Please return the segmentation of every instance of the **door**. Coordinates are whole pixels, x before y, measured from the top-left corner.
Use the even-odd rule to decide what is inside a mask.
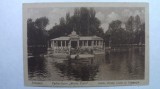
[[[77,41],[71,41],[71,48],[77,48]]]

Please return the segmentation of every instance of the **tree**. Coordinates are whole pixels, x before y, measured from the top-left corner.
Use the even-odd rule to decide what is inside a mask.
[[[47,46],[48,36],[48,34],[45,28],[46,28],[46,27],[49,23],[49,22],[48,18],[44,17],[39,17],[41,18],[37,18],[35,21],[35,25],[38,31],[38,36],[37,40],[39,41],[37,41],[39,45]]]
[[[60,19],[60,25],[65,25],[66,23],[64,18],[62,16]]]
[[[65,17],[66,21],[66,24],[69,24],[70,18],[70,13],[66,13],[66,19]]]
[[[134,23],[135,23],[135,30],[139,30],[141,25],[141,23],[140,16],[138,15],[136,15]]]
[[[143,44],[145,44],[145,23],[143,23],[142,25],[141,23],[140,29],[141,27],[140,34],[140,42]]]
[[[28,40],[27,43],[28,41],[29,52],[32,52],[34,56],[35,55],[39,55],[41,53],[45,52],[47,49],[48,33],[45,29],[49,22],[49,20],[45,17],[40,17],[42,18],[37,18],[34,22],[33,20],[29,18],[27,21],[27,36]]]
[[[126,31],[122,28],[121,24],[122,26],[122,22],[119,20],[114,20],[116,21],[112,21],[109,25],[109,29],[106,31],[105,36],[105,41],[108,46],[109,42],[110,40],[112,43],[112,47],[114,45],[125,44],[126,42]]]
[[[60,20],[60,24],[59,24],[55,26],[51,29],[49,30],[50,38],[51,39],[57,37],[68,35],[73,31],[73,28],[77,33],[79,35],[85,36],[89,36],[96,35],[101,37],[105,36],[104,35],[103,29],[100,26],[101,23],[100,22],[95,16],[96,13],[94,9],[92,8],[87,8],[84,7],[80,8],[75,8],[73,16],[69,16],[71,15],[68,13],[67,13],[65,18],[62,17]]]
[[[129,44],[133,44],[134,42],[135,35],[134,34],[135,29],[134,28],[134,17],[132,16],[131,15],[126,23],[126,29],[128,32],[128,40],[127,41]]]
[[[114,20],[116,21],[112,21],[109,25],[109,29],[110,31],[114,31],[114,32],[120,29],[122,24],[123,23],[119,20]]]
[[[134,42],[134,43],[138,44],[139,43],[141,38],[140,39],[141,36],[140,35],[141,27],[141,23],[139,15],[136,15],[134,23],[135,25],[135,30],[134,35],[135,33]]]
[[[44,17],[40,17],[42,18],[37,18],[35,22],[35,25],[39,28],[37,29],[45,30],[45,28],[49,23],[49,22],[48,18]]]
[[[135,31],[134,30],[134,17],[132,16],[131,15],[126,23],[126,30],[130,31],[131,32]]]
[[[35,37],[36,32],[36,28],[34,23],[30,17],[27,21],[27,39],[29,40],[27,40],[29,47],[31,45],[33,45],[31,46],[36,45],[36,40],[35,42],[36,36]]]

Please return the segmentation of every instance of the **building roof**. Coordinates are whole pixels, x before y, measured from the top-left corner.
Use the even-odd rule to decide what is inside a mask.
[[[79,40],[104,40],[100,37],[96,36],[79,36],[79,38],[78,36]],[[62,36],[64,37],[60,37],[52,39],[50,40],[70,40],[71,37],[67,36]]]
[[[80,36],[80,40],[103,40],[101,37],[95,36]]]
[[[52,39],[50,40],[70,40],[70,37],[65,36],[67,37],[62,36],[64,37],[60,37]]]
[[[75,31],[71,31],[73,32],[68,36],[64,36],[52,39],[50,40],[70,40],[70,38],[74,38],[72,39],[77,38],[80,40],[104,40],[100,37],[96,36],[81,36],[77,35]]]

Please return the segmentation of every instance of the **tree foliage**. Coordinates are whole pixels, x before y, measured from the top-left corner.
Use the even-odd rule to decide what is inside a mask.
[[[70,13],[66,13],[66,16],[59,19],[59,24],[55,24],[49,31],[46,31],[46,27],[49,23],[49,22],[48,18],[44,17],[38,18],[34,21],[32,19],[28,19],[27,22],[27,30],[28,42],[28,46],[32,46],[36,47],[40,46],[47,47],[47,42],[48,40],[62,36],[67,36],[74,30],[76,31],[78,35],[83,36],[91,36],[96,35],[103,38],[107,46],[109,45],[109,43],[110,41],[112,45],[129,44],[144,44],[145,42],[145,23],[142,23],[139,15],[135,16],[130,16],[126,22],[123,22],[119,20],[112,21],[109,25],[108,30],[104,33],[103,29],[100,27],[101,23],[99,19],[95,17],[96,13],[96,11],[92,8],[88,8],[83,7],[79,8],[75,8],[74,13],[71,17]],[[122,24],[125,24],[125,27],[122,27]]]
[[[74,12],[73,16],[70,16],[70,13],[67,13],[65,19],[64,17],[60,18],[60,24],[56,25],[51,29],[49,30],[50,38],[54,38],[62,36],[68,35],[74,30],[76,31],[78,35],[88,36],[97,35],[102,37],[104,34],[103,30],[100,26],[101,23],[100,22],[95,16],[96,14],[95,10],[92,8],[87,8],[83,7],[81,8],[76,8],[74,11]]]
[[[108,41],[110,40],[112,44],[126,44],[126,39],[127,41],[126,37],[127,35],[125,29],[124,31],[124,27],[123,29],[121,25],[122,25],[122,22],[119,20],[114,20],[116,21],[112,21],[109,25],[109,28],[107,32],[105,33],[106,37],[105,36],[106,45],[108,45]]]
[[[141,23],[140,18],[138,15],[134,17],[132,16],[131,15],[125,24],[125,28],[122,28],[122,22],[119,20],[112,21],[109,25],[109,27],[105,34],[105,39],[104,37],[107,46],[108,44],[109,46],[109,42],[110,40],[113,45],[116,44],[120,45],[121,44],[144,44],[145,42],[145,23]]]
[[[37,18],[34,22],[33,20],[29,18],[27,21],[27,39],[28,39],[27,41],[29,49],[29,51],[30,51],[34,54],[38,53],[37,52],[37,48],[38,49],[42,50],[41,49],[43,50],[41,51],[46,50],[47,46],[48,36],[47,30],[46,32],[45,27],[49,24],[49,20],[45,17],[40,17],[42,18]]]

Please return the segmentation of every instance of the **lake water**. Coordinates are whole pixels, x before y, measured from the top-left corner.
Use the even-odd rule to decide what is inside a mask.
[[[37,57],[32,57],[28,59],[28,73],[29,80],[34,80],[45,81],[43,80],[52,81],[77,81],[81,81],[106,80],[129,80],[140,79],[144,79],[145,59],[145,51],[144,47],[137,47],[135,48],[123,48],[107,51],[106,50],[106,54],[101,54],[95,55],[95,58],[79,59],[59,59],[52,56],[49,53],[43,56]]]

